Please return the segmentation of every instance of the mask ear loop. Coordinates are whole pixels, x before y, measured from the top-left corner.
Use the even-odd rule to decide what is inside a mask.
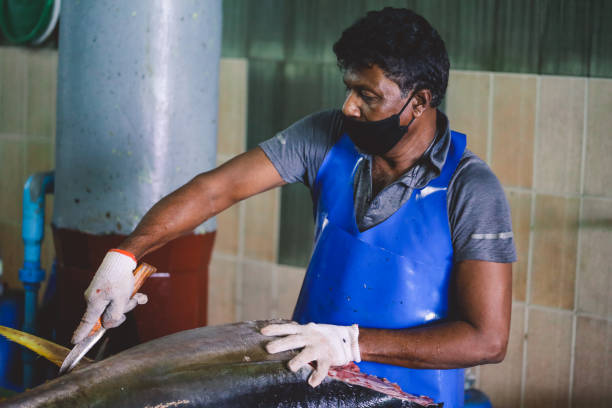
[[[398,116],[402,116],[401,115],[412,99],[414,95],[414,92],[408,99],[407,101],[398,114]]]
[[[399,124],[400,118],[401,115],[410,102],[414,96],[421,89],[415,89],[415,90],[409,98],[403,107],[397,115],[398,120],[398,124]],[[400,126],[405,132],[408,128],[416,118],[417,117],[413,115],[413,117],[408,124],[404,126]]]
[[[401,115],[412,99],[416,94],[418,92],[423,89],[421,88],[416,88],[413,92],[411,96],[410,96],[405,104],[398,114],[398,116],[402,116]],[[414,118],[413,119],[414,121]]]

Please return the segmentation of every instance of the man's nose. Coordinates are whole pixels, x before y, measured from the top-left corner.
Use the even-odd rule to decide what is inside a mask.
[[[342,107],[342,111],[344,115],[349,117],[358,118],[362,115],[358,104],[359,100],[353,91],[348,91],[346,98]]]

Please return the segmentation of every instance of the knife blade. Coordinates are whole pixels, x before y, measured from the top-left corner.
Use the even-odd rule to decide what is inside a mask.
[[[88,351],[96,344],[106,331],[107,330],[102,327],[100,317],[87,337],[80,342],[76,344],[64,360],[59,371],[59,375],[69,372],[73,369]],[[132,296],[138,291],[146,279],[154,273],[156,272],[156,268],[143,262],[138,266],[134,272],[135,280]]]

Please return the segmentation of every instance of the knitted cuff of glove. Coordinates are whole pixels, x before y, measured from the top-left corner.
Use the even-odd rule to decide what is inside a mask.
[[[361,362],[359,343],[358,344],[359,334],[359,328],[357,324],[353,324],[353,325],[349,327],[349,333],[351,346],[351,350],[354,362]]]
[[[129,257],[135,262],[137,262],[135,255],[128,251],[115,248],[111,249],[110,248],[109,252],[116,252],[120,254],[125,255]]]

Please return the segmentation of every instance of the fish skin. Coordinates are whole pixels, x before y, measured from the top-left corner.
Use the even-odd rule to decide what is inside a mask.
[[[271,321],[257,321],[199,328],[170,335],[139,345],[96,363],[80,368],[0,403],[0,407],[12,408],[59,407],[138,407],[161,408],[184,407],[283,407],[299,408],[334,407],[422,407],[411,401],[401,400],[364,387],[351,385],[328,377],[318,388],[311,388],[306,381],[312,369],[306,366],[294,374],[285,365],[297,352],[291,351],[275,354],[268,354],[263,347],[271,339],[260,334],[259,330]]]

